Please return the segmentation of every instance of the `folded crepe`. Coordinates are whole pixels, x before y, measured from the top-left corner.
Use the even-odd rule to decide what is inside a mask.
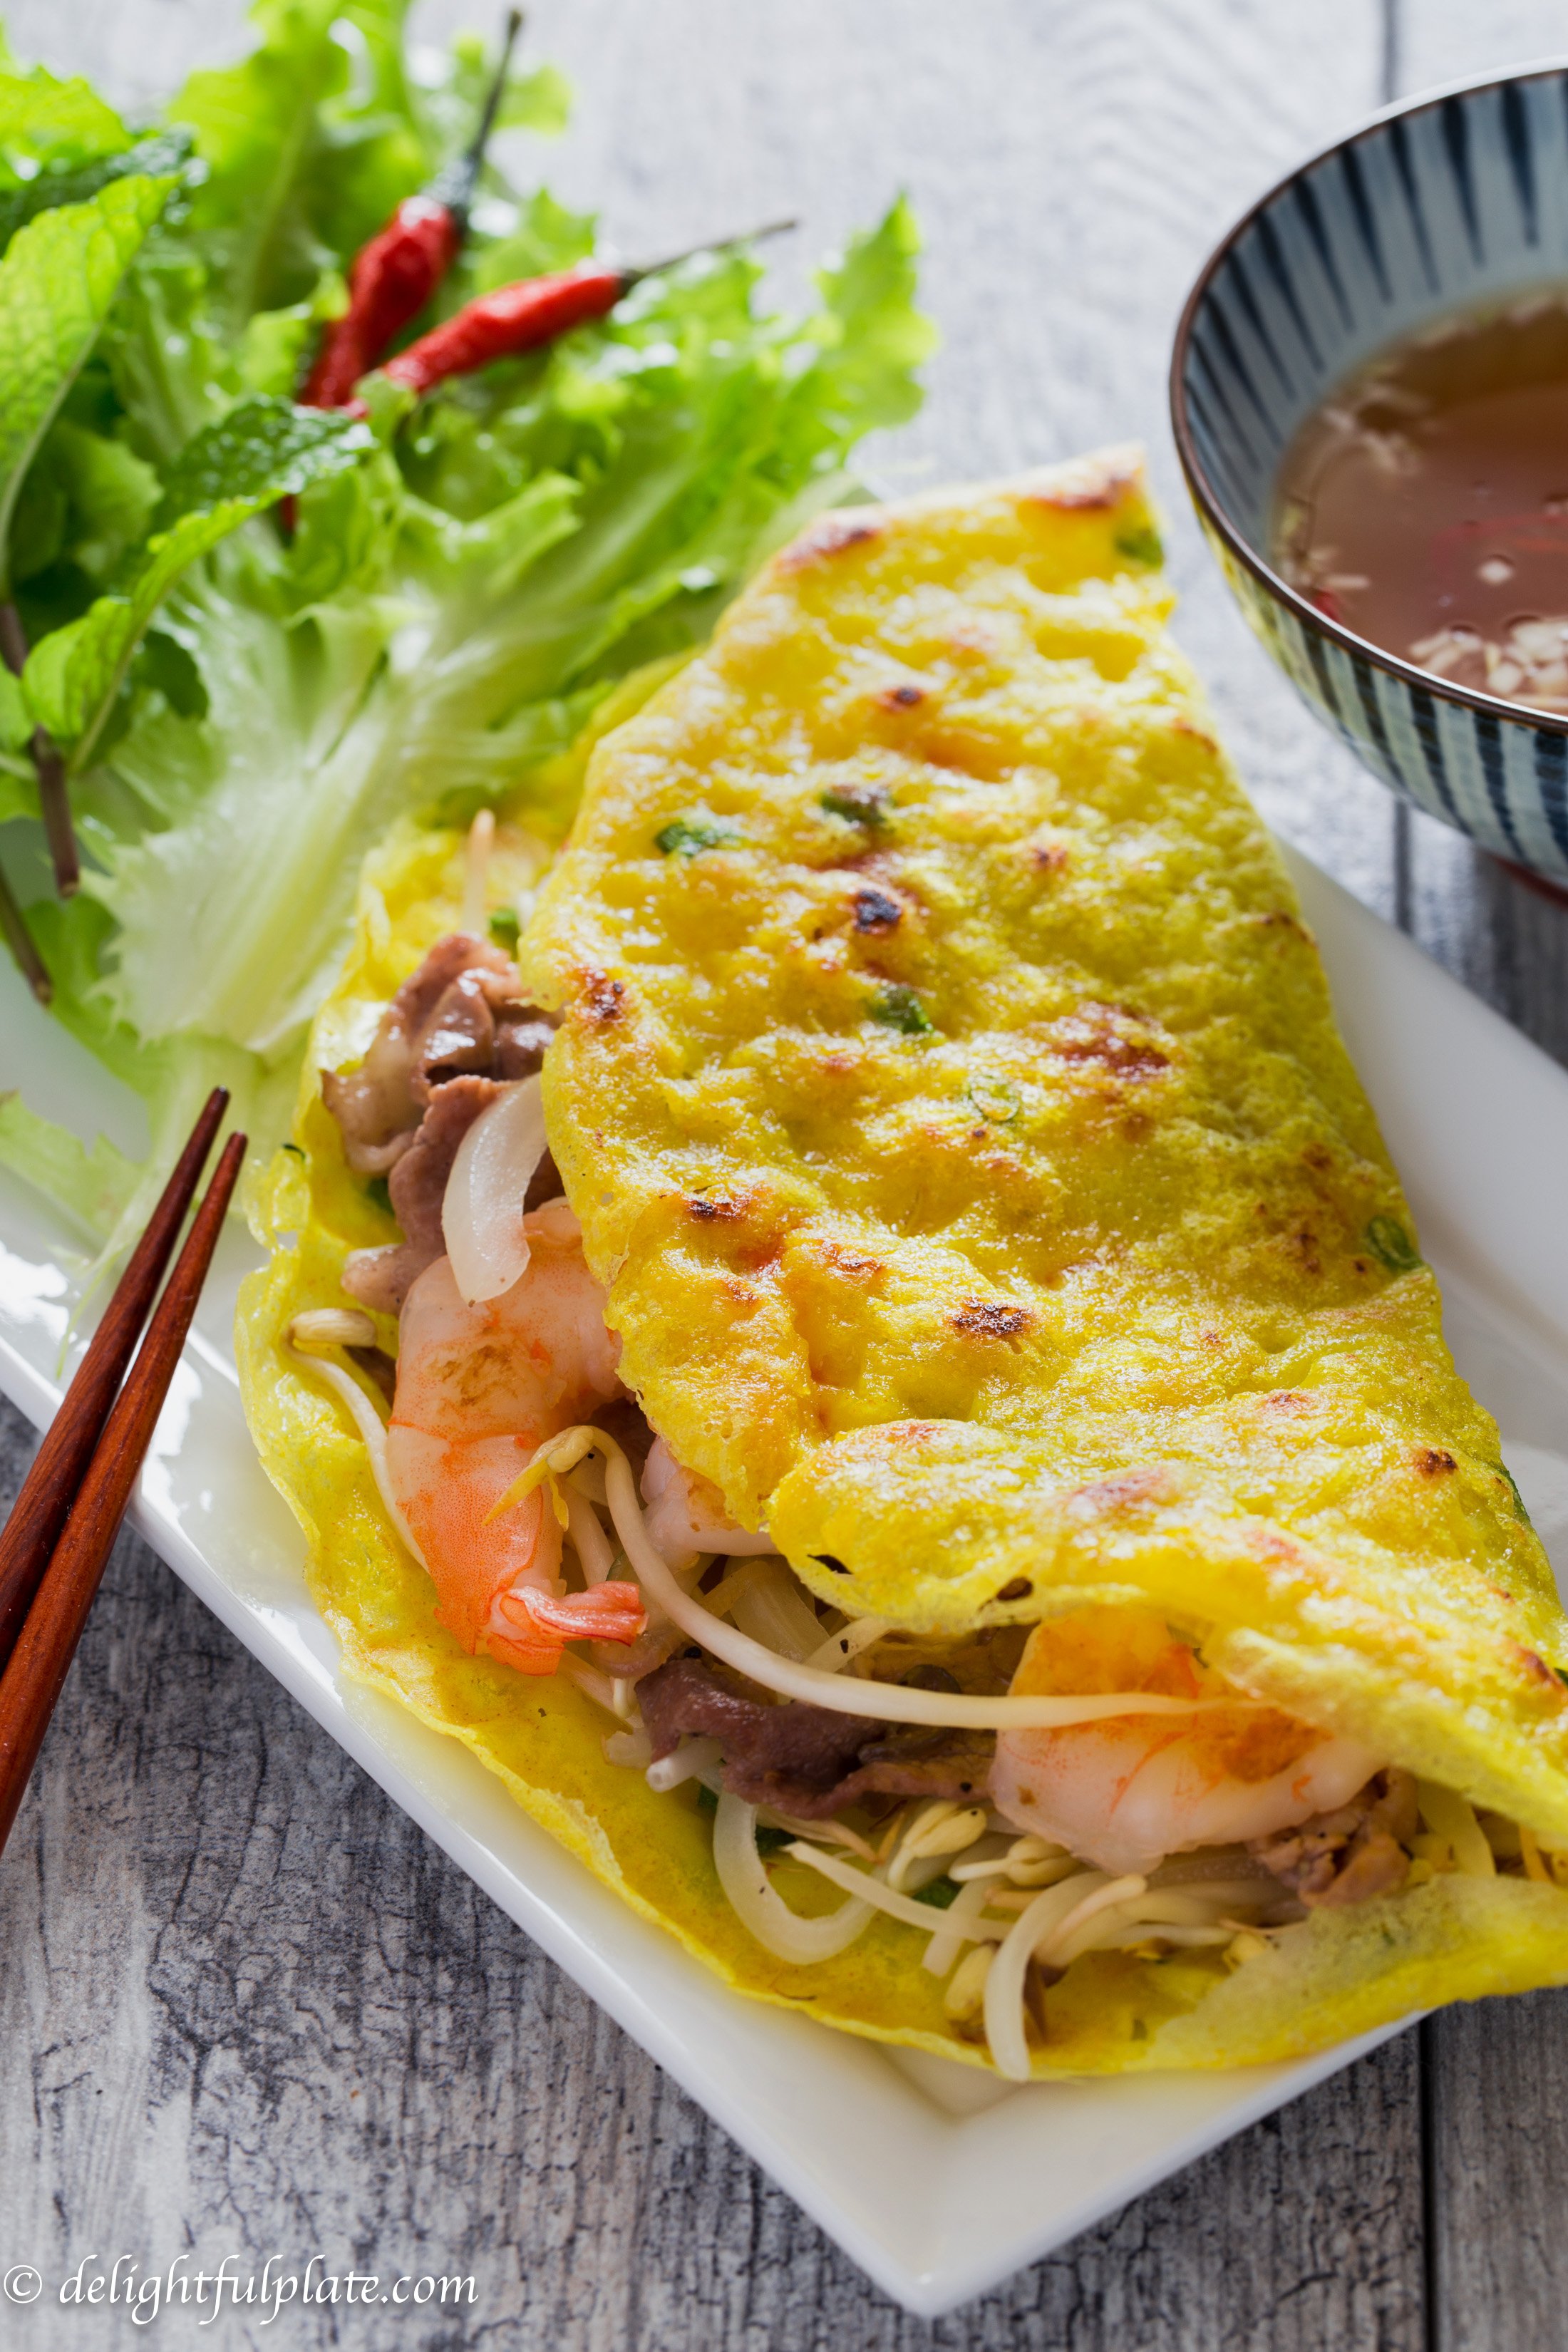
[[[857,2032],[1036,2074],[1254,2063],[1309,2051],[1427,2005],[1568,1978],[1568,1625],[1488,1417],[1455,1373],[1407,1206],[1336,1029],[1316,946],[1163,624],[1170,605],[1135,452],[1113,451],[1012,482],[821,518],[767,566],[695,659],[593,749],[579,816],[510,960],[458,929],[462,844],[405,834],[366,877],[356,954],[318,1025],[296,1133],[258,1208],[271,1262],[241,1299],[241,1373],[262,1458],[308,1529],[314,1588],[348,1664],[475,1749],[546,1828],[734,1985]],[[554,1594],[464,1612],[424,1571],[427,1521],[400,1514],[369,1391],[404,1382],[430,1323],[515,1347],[526,1283],[580,1276],[611,1339],[610,1368],[496,1471],[469,1537],[480,1555],[527,1511],[560,1550]],[[523,1138],[511,1190],[535,1262],[507,1300],[464,1276],[449,1185],[471,1202],[480,1119]],[[355,1297],[380,1308],[356,1377],[319,1315]],[[542,872],[545,848],[504,828],[491,899]]]

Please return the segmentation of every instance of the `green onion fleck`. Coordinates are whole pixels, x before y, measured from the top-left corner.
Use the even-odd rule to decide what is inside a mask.
[[[885,788],[874,785],[858,786],[847,785],[827,791],[820,796],[819,804],[824,810],[853,823],[875,828],[886,823],[888,797]]]
[[[1163,543],[1157,531],[1148,523],[1130,527],[1116,535],[1113,544],[1117,551],[1132,562],[1152,568],[1160,566],[1163,559]]]
[[[1400,1223],[1388,1214],[1379,1214],[1371,1220],[1364,1235],[1366,1245],[1392,1274],[1400,1275],[1412,1271],[1423,1263],[1418,1252]]]
[[[779,1828],[762,1825],[757,1828],[755,1833],[758,1853],[764,1858],[776,1854],[792,1842],[794,1833]]]
[[[1499,1474],[1510,1487],[1517,1515],[1525,1525],[1533,1527],[1533,1523],[1515,1479],[1505,1465],[1500,1462],[1496,1465]]]
[[[933,1024],[915,989],[900,983],[885,983],[879,990],[869,1007],[870,1018],[908,1036],[932,1033]]]
[[[982,1076],[972,1080],[966,1088],[967,1099],[978,1117],[988,1124],[1005,1125],[1013,1123],[1019,1117],[1022,1106],[1017,1089],[1009,1081]]]
[[[365,1188],[368,1198],[378,1207],[390,1216],[393,1213],[387,1179],[384,1176],[379,1175],[370,1178]]]
[[[710,823],[695,823],[680,817],[663,827],[655,836],[655,846],[666,856],[677,854],[690,857],[705,850],[726,845],[740,845],[744,838],[732,829]]]
[[[924,1886],[914,1891],[913,1900],[943,1910],[949,1908],[956,1899],[960,1890],[958,1884],[950,1876],[944,1875],[935,1879]]]
[[[514,953],[519,941],[521,926],[517,913],[514,908],[500,908],[489,915],[488,928],[492,940],[509,953]]]

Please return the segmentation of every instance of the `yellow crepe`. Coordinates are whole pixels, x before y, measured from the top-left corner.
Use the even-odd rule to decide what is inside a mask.
[[[1441,1336],[1439,1295],[1333,1018],[1321,965],[1278,856],[1217,744],[1195,682],[1163,628],[1169,604],[1134,455],[1114,451],[1048,475],[826,519],[779,557],[727,615],[710,649],[598,751],[582,813],[528,938],[533,988],[566,1015],[545,1076],[552,1142],[624,1346],[623,1370],[679,1458],[719,1485],[737,1517],[767,1527],[800,1577],[835,1604],[922,1629],[1029,1618],[1124,1596],[1202,1623],[1210,1661],[1259,1692],[1568,1843],[1568,1638],[1548,1565],[1501,1465],[1497,1429],[1458,1378]]]
[[[1116,454],[995,488],[828,519],[773,562],[722,624],[715,645],[594,752],[583,813],[525,943],[532,985],[566,1015],[545,1070],[550,1138],[623,1341],[622,1370],[661,1432],[832,1601],[932,1631],[1152,1599],[1247,1685],[1568,1844],[1563,1621],[1486,1417],[1454,1374],[1406,1209],[1333,1024],[1320,965],[1278,861],[1213,740],[1192,678],[1167,639],[1153,532],[1133,461]],[[358,945],[309,1056],[297,1139],[254,1206],[272,1261],[240,1302],[241,1375],[258,1447],[310,1537],[312,1586],[354,1673],[473,1748],[543,1826],[734,1985],[855,2031],[985,2063],[984,2050],[948,2022],[917,1933],[882,1919],[836,1961],[793,1969],[755,1945],[721,1895],[697,1802],[605,1760],[606,1717],[562,1676],[542,1683],[464,1654],[435,1622],[433,1588],[394,1538],[346,1411],[279,1340],[301,1307],[339,1304],[344,1255],[394,1230],[347,1169],[314,1073],[357,1058],[380,1006],[456,913],[461,870],[453,836],[405,835],[366,878]],[[1041,2074],[1253,2063],[1296,2055],[1432,2003],[1568,1977],[1568,1895],[1552,1885],[1442,1875],[1396,1895],[1313,1916],[1237,1968],[1212,1952],[1086,1954],[1046,1996]],[[790,1864],[779,1886],[804,1911],[838,1897]]]

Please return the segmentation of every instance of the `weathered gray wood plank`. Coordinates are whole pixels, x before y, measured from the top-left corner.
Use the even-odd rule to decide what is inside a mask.
[[[1485,2346],[1489,2352],[1526,2352],[1563,2342],[1568,2252],[1562,2229],[1560,2184],[1568,2168],[1568,1994],[1559,1992],[1442,2013],[1423,2028],[1434,2352]],[[1423,944],[1560,1060],[1568,1060],[1568,911],[1528,888],[1441,825],[1411,818],[1408,925]],[[1394,62],[1401,94],[1563,51],[1562,13],[1543,0],[1495,0],[1483,11],[1450,0],[1403,0]]]
[[[89,2249],[164,2264],[184,2247],[209,2270],[227,2252],[246,2273],[273,2253],[295,2268],[317,2250],[327,2270],[472,2273],[479,2300],[462,2334],[374,2310],[340,2325],[356,2348],[504,2342],[585,2352],[836,2351],[917,2352],[919,2347],[1205,2352],[1218,2345],[1310,2352],[1326,2342],[1413,2351],[1421,2339],[1414,2041],[1404,2038],[963,2315],[929,2329],[897,2314],[757,2171],[318,1730],[142,1546],[123,1539],[0,1875],[0,2268],[27,2259],[56,2280]],[[58,2345],[62,2315],[43,2305],[3,2331],[20,2352]],[[276,2340],[251,2327],[195,2335],[195,2313],[175,2315],[158,2340],[257,2344]],[[22,1452],[16,1416],[0,1407],[0,1461],[8,1498]],[[289,2315],[287,2342],[333,2342],[327,2321]],[[92,2314],[70,2321],[91,2342]]]
[[[473,2269],[482,2297],[470,2325],[339,2319],[341,2340],[365,2347],[499,2342],[541,2347],[1415,2347],[1422,2340],[1419,2157],[1413,2040],[1399,2041],[973,2310],[931,2330],[906,2320],[385,1801],[139,1547],[122,1546],[0,1884],[0,2257],[74,2260],[90,2245],[154,2258],[306,2252],[376,2270]],[[947,336],[925,416],[877,460],[896,479],[983,473],[1132,433],[1149,438],[1171,514],[1184,635],[1214,686],[1226,731],[1269,816],[1386,912],[1395,898],[1389,803],[1310,727],[1237,620],[1198,544],[1165,442],[1163,360],[1179,299],[1210,240],[1262,183],[1378,99],[1382,26],[1373,0],[1329,0],[1307,12],[1203,0],[973,0],[961,12],[924,0],[847,8],[837,0],[539,0],[530,39],[567,64],[583,95],[579,126],[550,171],[563,194],[600,204],[628,253],[799,205],[808,254],[908,183],[929,236],[928,293]],[[233,10],[186,0],[25,0],[10,15],[17,44],[148,94],[233,42]],[[269,2342],[249,2328],[191,2341]]]

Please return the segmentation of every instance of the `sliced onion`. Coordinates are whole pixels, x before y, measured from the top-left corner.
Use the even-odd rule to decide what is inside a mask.
[[[809,1919],[793,1912],[771,1885],[756,1845],[757,1808],[727,1792],[719,1796],[713,1837],[714,1864],[726,1897],[750,1933],[776,1957],[795,1965],[809,1965],[832,1958],[847,1948],[864,1930],[873,1916],[871,1904],[852,1897],[830,1914]]]
[[[536,1075],[503,1085],[496,1099],[475,1120],[458,1147],[443,1200],[442,1230],[457,1286],[467,1305],[495,1299],[512,1287],[529,1264],[530,1248],[524,1229],[524,1202],[530,1181],[546,1149],[540,1077]]]
[[[758,1559],[726,1580],[727,1586],[737,1587],[730,1612],[742,1631],[772,1650],[798,1662],[806,1659],[821,1646],[824,1631],[783,1559]]]
[[[684,1737],[673,1752],[647,1766],[645,1776],[650,1787],[658,1792],[668,1792],[690,1779],[715,1776],[722,1765],[722,1753],[719,1741],[715,1738]]]

